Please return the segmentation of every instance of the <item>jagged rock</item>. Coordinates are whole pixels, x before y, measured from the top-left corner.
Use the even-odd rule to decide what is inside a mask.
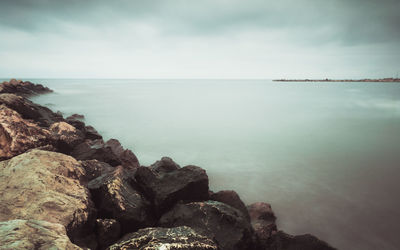
[[[78,114],[72,114],[72,115],[66,118],[66,119],[81,120],[81,121],[85,119],[84,115]]]
[[[50,131],[51,131],[56,142],[56,145],[60,152],[65,153],[70,153],[72,149],[78,145],[79,144],[83,142],[84,138],[82,133],[73,126],[65,122],[58,122],[53,124],[49,127]]]
[[[86,161],[81,161],[81,166],[85,169],[86,175],[85,173],[86,181],[88,182],[104,174],[109,173],[115,170],[115,168],[104,162],[101,162],[97,160],[88,160]]]
[[[121,234],[121,230],[120,223],[114,219],[97,219],[96,221],[96,225],[95,229],[98,243],[100,249],[104,249],[106,248],[115,242],[120,238]]]
[[[160,226],[167,227],[188,226],[200,233],[216,241],[221,250],[239,250],[252,249],[253,245],[253,230],[250,224],[240,211],[226,204],[215,201],[207,201],[203,202],[192,202],[187,204],[179,203],[176,205],[168,212],[162,216],[159,222]]]
[[[59,223],[66,227],[67,232],[73,242],[80,237],[90,231],[94,221],[95,210],[91,201],[89,191],[79,183],[84,177],[85,171],[76,160],[69,156],[59,153],[37,150],[35,149],[15,157],[7,161],[0,162],[0,221],[19,219],[30,219],[45,220],[54,223]]]
[[[275,225],[276,218],[271,208],[270,204],[262,202],[258,202],[252,204],[247,207],[251,220],[252,225],[256,234],[258,243],[261,247],[266,248],[270,244],[271,238],[277,231],[276,223]]]
[[[85,129],[85,137],[86,139],[95,140],[102,139],[102,137],[98,132],[98,131],[91,126],[86,126]]]
[[[232,190],[225,190],[215,193],[211,194],[210,199],[211,200],[222,202],[231,206],[237,209],[242,212],[243,216],[249,221],[250,221],[250,217],[247,209],[245,205],[236,192]]]
[[[52,143],[51,135],[49,131],[41,128],[37,125],[24,119],[15,111],[3,105],[0,105],[0,160],[4,160],[23,153],[29,149],[44,146]]]
[[[124,149],[118,140],[114,139],[110,139],[105,143],[105,147],[110,148],[113,154],[115,154],[120,161],[123,166],[127,168],[135,168],[139,167],[139,163],[137,158],[132,151],[128,149]]]
[[[105,174],[95,179],[88,183],[88,187],[93,195],[93,199],[99,211],[99,218],[112,218],[118,220],[121,224],[121,228],[123,233],[131,232],[143,227],[154,226],[155,220],[152,215],[149,202],[131,185],[131,174],[121,166],[119,166],[113,172]]]
[[[40,84],[34,84],[28,81],[24,81],[13,79],[12,79],[8,82],[3,82],[0,86],[0,93],[11,93],[20,95],[25,96],[29,96],[53,92],[52,90]]]
[[[168,172],[157,172],[148,167],[138,167],[134,178],[145,194],[152,202],[155,208],[157,215],[160,215],[169,209],[177,202],[181,200],[190,201],[202,201],[208,199],[208,177],[205,170],[196,166],[188,166]]]
[[[52,124],[59,121],[63,121],[63,117],[53,112],[49,109],[45,107],[35,104],[29,100],[21,96],[18,96],[14,94],[0,94],[0,104],[3,104],[11,109],[16,111],[25,119],[31,119],[38,123],[41,126],[48,127]]]
[[[161,160],[157,161],[149,167],[149,168],[158,173],[164,173],[171,172],[180,168],[181,167],[170,158],[168,157],[162,157]]]
[[[141,229],[137,232],[126,235],[118,242],[108,248],[109,250],[126,249],[148,249],[146,250],[155,249],[171,249],[194,250],[217,250],[218,246],[210,239],[198,233],[189,227],[183,226],[182,227],[166,228],[149,228]]]
[[[100,139],[98,140],[87,140],[80,144],[75,147],[71,154],[74,157],[79,160],[87,160],[96,159],[107,163],[113,166],[123,165],[126,168],[135,168],[139,166],[139,163],[135,155],[129,150],[124,150],[118,140],[112,139],[105,143]]]
[[[294,236],[287,234],[282,231],[278,231],[272,238],[272,243],[267,250],[336,250],[325,242],[320,240],[314,236],[309,234]]]
[[[85,124],[81,119],[76,118],[72,116],[70,116],[66,118],[65,121],[69,124],[73,126],[77,129],[81,131],[82,133],[86,135],[86,131]]]
[[[38,249],[42,250],[49,249],[62,249],[77,250],[81,248],[71,243],[71,242],[66,233],[65,227],[61,224],[38,220],[11,220],[0,222],[0,249]]]

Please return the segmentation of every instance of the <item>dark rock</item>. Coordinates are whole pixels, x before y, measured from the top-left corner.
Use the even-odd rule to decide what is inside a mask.
[[[181,200],[188,201],[202,201],[208,199],[208,177],[205,170],[196,166],[187,166],[170,172],[164,173],[163,172],[159,173],[147,167],[138,167],[134,178],[145,194],[152,202],[155,208],[156,213],[160,215],[169,209],[177,202]]]
[[[188,226],[192,228],[196,231],[216,241],[221,250],[238,250],[253,249],[253,230],[250,224],[240,211],[226,204],[215,201],[206,201],[204,202],[192,202],[187,204],[179,203],[168,212],[162,216],[159,222],[160,226],[167,227]]]
[[[183,226],[182,227],[166,228],[149,228],[141,229],[137,232],[126,235],[119,241],[115,244],[109,247],[110,250],[125,249],[165,249],[198,250],[217,250],[218,248],[216,244],[210,239],[198,233],[189,227]]]
[[[31,119],[38,123],[40,126],[47,127],[56,122],[63,121],[63,117],[53,112],[49,109],[45,107],[35,104],[29,100],[21,96],[18,96],[14,94],[0,94],[0,104],[3,104],[11,109],[16,111],[25,119]]]
[[[80,130],[84,135],[85,133],[85,139],[86,137],[86,130],[85,126],[86,126],[84,122],[78,119],[73,118],[70,116],[71,117],[67,117],[65,120],[67,123],[73,126],[77,129]],[[100,137],[99,139],[101,139]]]
[[[98,140],[87,140],[82,143],[78,145],[72,150],[71,155],[75,158],[79,160],[90,160],[95,159],[109,164],[112,166],[116,166],[121,165],[121,162],[119,158],[113,153],[111,148],[105,146],[104,141],[100,139]]]
[[[258,245],[261,247],[266,248],[270,244],[272,235],[277,232],[277,228],[275,222],[276,218],[271,208],[270,204],[262,202],[258,202],[252,204],[247,207],[251,219],[251,223],[254,229],[255,233],[257,237]]]
[[[56,146],[59,150],[60,152],[65,153],[67,154],[71,152],[74,147],[83,142],[84,138],[82,132],[78,130],[73,126],[65,122],[59,122],[52,124],[50,127],[50,131],[51,131],[56,142]]]
[[[212,193],[210,197],[210,201],[211,200],[222,202],[231,206],[237,209],[242,212],[243,216],[250,222],[250,217],[247,209],[245,205],[236,192],[232,190],[224,190],[216,193]]]
[[[8,82],[3,82],[0,86],[0,93],[10,93],[19,95],[27,97],[29,96],[53,92],[52,90],[40,84],[34,84],[28,81],[24,81],[13,79],[12,79]]]
[[[151,169],[156,172],[160,173],[164,173],[171,172],[180,168],[180,166],[174,162],[171,158],[167,157],[162,157],[161,160],[157,161],[149,167]]]
[[[121,228],[123,233],[131,232],[144,227],[152,226],[155,224],[155,220],[152,215],[149,202],[130,184],[131,178],[130,174],[122,166],[118,166],[112,173],[107,173],[89,182],[88,187],[92,194],[94,202],[99,211],[99,218],[112,218],[118,220],[121,224]]]
[[[115,154],[120,161],[122,166],[126,168],[135,168],[139,167],[139,163],[137,158],[132,151],[128,149],[124,149],[118,140],[114,139],[110,139],[105,143],[105,147],[110,148],[113,154]]]
[[[66,119],[74,120],[78,120],[83,121],[85,119],[84,115],[78,114],[74,114],[72,115],[67,117]]]
[[[86,181],[88,182],[99,177],[100,176],[111,172],[115,170],[115,168],[104,162],[101,162],[97,160],[87,160],[85,161],[81,161],[81,164],[84,169],[85,169],[86,175],[85,173]]]
[[[105,249],[119,239],[121,235],[121,230],[120,223],[117,221],[113,219],[97,219],[96,221],[96,225],[95,230],[99,249]]]
[[[98,132],[98,131],[91,126],[86,126],[85,129],[85,137],[86,139],[95,140],[102,139],[102,137]]]
[[[278,231],[273,237],[273,242],[267,250],[336,250],[332,247],[325,242],[320,240],[314,236],[309,234],[294,236],[287,234],[282,231]]]

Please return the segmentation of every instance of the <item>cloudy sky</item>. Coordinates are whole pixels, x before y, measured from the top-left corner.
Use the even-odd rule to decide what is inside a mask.
[[[322,77],[338,78],[379,77],[400,75],[400,0],[394,0],[225,0],[85,0],[0,0],[0,77],[41,78],[279,78],[318,78]]]

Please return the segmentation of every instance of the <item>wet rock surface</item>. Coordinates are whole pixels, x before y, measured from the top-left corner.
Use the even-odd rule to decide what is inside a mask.
[[[198,232],[216,241],[221,250],[248,249],[253,249],[253,230],[250,224],[240,211],[226,204],[215,201],[206,201],[204,202],[193,202],[185,204],[183,203],[178,204],[168,212],[162,216],[159,222],[161,226],[166,227],[187,226],[192,228]]]
[[[118,242],[108,248],[109,250],[126,249],[168,249],[197,250],[216,250],[220,248],[210,239],[200,234],[188,227],[182,226],[183,227],[163,228],[148,228],[142,229],[137,232],[126,235]]]
[[[285,233],[280,231],[273,236],[273,240],[271,245],[266,249],[271,250],[336,250],[332,247],[325,242],[320,240],[314,236],[309,234],[294,236]]]
[[[275,225],[276,218],[270,204],[262,202],[258,202],[250,205],[247,208],[250,216],[251,222],[257,238],[257,242],[260,247],[268,247],[269,244],[271,244],[273,234],[275,234],[277,230],[276,223]]]
[[[153,171],[154,167],[151,168],[147,167],[138,167],[135,174],[135,179],[137,183],[154,206],[156,213],[159,215],[171,208],[175,203],[181,200],[188,201],[202,201],[208,199],[208,177],[204,169],[196,166],[187,166],[182,168],[178,168],[174,170],[166,171]]]
[[[236,192],[232,190],[225,190],[215,193],[211,194],[210,196],[210,200],[218,201],[224,203],[233,207],[234,208],[238,209],[248,221],[250,221],[250,217],[247,209],[245,205]]]
[[[81,248],[71,242],[66,233],[65,227],[63,225],[39,220],[9,220],[9,221],[0,221],[0,249],[36,249],[40,250],[53,249],[66,249],[77,250]]]

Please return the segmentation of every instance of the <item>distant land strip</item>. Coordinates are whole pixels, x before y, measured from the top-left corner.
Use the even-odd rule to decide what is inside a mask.
[[[331,79],[325,78],[327,79],[276,79],[272,81],[283,82],[400,82],[400,78],[391,78],[371,79],[345,79],[339,80]]]

